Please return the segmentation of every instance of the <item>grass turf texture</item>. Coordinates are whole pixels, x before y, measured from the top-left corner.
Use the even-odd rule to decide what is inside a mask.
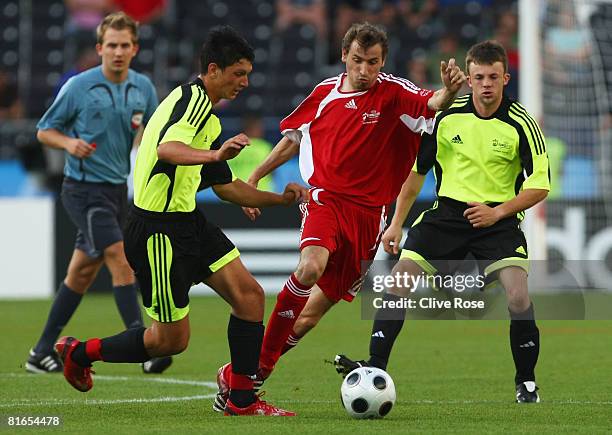
[[[61,433],[259,433],[271,434],[302,433],[484,433],[600,433],[612,430],[612,398],[610,394],[612,358],[612,321],[543,321],[538,324],[543,338],[537,375],[543,403],[536,405],[514,405],[513,365],[508,344],[508,323],[503,321],[408,321],[397,342],[389,369],[397,387],[398,401],[390,414],[384,420],[360,421],[350,419],[339,402],[340,378],[325,360],[340,352],[358,358],[366,358],[371,322],[360,319],[360,303],[339,303],[296,348],[280,360],[277,370],[265,386],[269,402],[298,412],[298,418],[227,418],[211,411],[211,398],[201,398],[216,392],[206,382],[214,382],[217,368],[228,359],[226,332],[229,309],[219,297],[192,298],[191,311],[192,338],[188,350],[176,358],[173,366],[163,376],[144,376],[138,365],[95,363],[98,376],[90,393],[80,393],[68,385],[61,375],[29,375],[23,369],[28,350],[38,337],[50,305],[49,301],[0,301],[3,320],[0,330],[0,429],[7,429],[6,420],[9,415],[59,415],[62,419]],[[64,333],[81,338],[110,335],[119,331],[122,326],[111,296],[90,295],[86,297]],[[37,432],[40,428],[11,428],[16,433]],[[194,381],[186,384],[159,382],[154,379]],[[273,306],[274,299],[268,298],[267,311]]]

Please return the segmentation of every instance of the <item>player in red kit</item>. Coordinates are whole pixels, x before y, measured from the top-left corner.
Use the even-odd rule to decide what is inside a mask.
[[[278,295],[277,302],[267,325],[259,363],[258,381],[262,382],[269,376],[281,354],[292,348],[313,327],[332,306],[342,299],[352,301],[362,284],[361,261],[373,260],[386,224],[386,209],[395,200],[415,161],[422,132],[433,132],[435,112],[449,107],[465,80],[465,76],[453,59],[441,63],[440,71],[444,87],[435,92],[419,88],[408,80],[381,72],[389,48],[385,31],[366,23],[355,24],[347,31],[342,44],[342,59],[346,66],[346,72],[320,82],[312,92],[280,125],[283,137],[267,158],[251,175],[249,183],[256,186],[259,180],[299,152],[300,169],[303,179],[312,186],[309,203],[302,205],[303,218],[300,245],[301,254],[298,266]],[[218,379],[219,389],[213,408],[221,411],[225,404],[231,367],[227,364],[219,369]],[[246,209],[247,214],[254,220],[259,213],[258,209]]]

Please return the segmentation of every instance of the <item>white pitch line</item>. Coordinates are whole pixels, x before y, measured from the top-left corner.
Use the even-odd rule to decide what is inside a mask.
[[[174,378],[154,377],[146,376],[121,376],[99,375],[94,374],[93,378],[97,380],[110,380],[129,381],[152,382],[174,384],[201,386],[214,389],[218,388],[216,382],[189,380]],[[0,373],[0,377],[29,378],[35,377],[36,375],[24,373]]]
[[[104,405],[115,404],[138,403],[178,402],[197,400],[202,400],[214,398],[217,394],[208,394],[206,395],[187,396],[177,397],[162,397],[146,399],[145,398],[125,399],[96,399],[81,401],[83,400],[64,400],[42,401],[22,401],[14,403],[0,403],[0,408],[5,408],[29,406],[57,406],[81,404],[82,405]]]
[[[67,405],[82,404],[89,405],[112,404],[139,403],[178,402],[184,401],[201,400],[214,398],[217,393],[209,393],[211,394],[178,397],[170,396],[151,398],[115,399],[102,399],[82,400],[70,399],[48,400],[16,399],[11,399],[11,402],[0,402],[0,408],[5,408],[29,406],[46,406]],[[189,385],[217,389],[217,384],[214,382],[155,377],[142,376],[138,377],[134,376],[118,376],[94,375],[94,380],[109,381],[138,381],[184,385]],[[32,374],[12,373],[3,373],[0,377],[21,378],[37,376]]]
[[[10,399],[11,402],[0,402],[0,408],[27,406],[65,405],[82,404],[90,405],[109,404],[134,403],[173,402],[210,399],[216,397],[215,393],[210,394],[178,397],[172,397],[121,399],[110,399],[74,400],[64,399],[44,401],[35,401],[31,399]],[[140,381],[173,384],[199,386],[214,389],[218,389],[215,382],[144,376],[120,376],[94,375],[94,379],[105,381]],[[462,400],[414,400],[410,401],[400,400],[398,404],[453,405],[498,404],[510,404],[508,401]],[[565,400],[544,400],[542,404],[561,405],[599,405],[608,406],[612,405],[612,401],[587,401]],[[339,403],[334,400],[278,400],[279,403],[316,404],[328,404]],[[19,373],[0,373],[0,377],[10,377],[14,378],[33,377],[38,375]]]
[[[437,400],[399,400],[397,403],[401,405],[405,404],[428,405],[475,405],[482,404],[486,405],[495,404],[507,404],[512,405],[514,402],[506,401],[464,400],[465,401],[455,400],[451,401]],[[542,404],[561,405],[612,405],[612,401],[584,401],[562,400],[546,400],[541,402]],[[275,400],[275,402],[282,403],[309,404],[328,404],[339,403],[339,401],[331,400],[284,400]]]

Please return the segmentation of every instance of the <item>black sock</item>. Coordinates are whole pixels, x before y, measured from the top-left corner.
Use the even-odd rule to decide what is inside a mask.
[[[254,378],[257,372],[261,348],[264,332],[264,327],[262,322],[254,322],[246,321],[230,315],[227,332],[233,373]],[[248,406],[255,401],[255,396],[253,390],[232,390],[230,392],[230,399],[237,407],[244,407]]]
[[[62,282],[57,293],[49,313],[47,321],[40,338],[38,342],[34,347],[34,351],[38,353],[50,353],[61,332],[76,310],[82,298],[82,295],[73,291]]]
[[[524,313],[516,313],[510,312],[511,317],[510,332],[510,343],[512,354],[516,369],[515,382],[516,385],[526,381],[535,381],[535,375],[534,371],[538,359],[540,343],[539,332],[534,319],[533,303],[529,307]]]
[[[151,358],[146,351],[144,343],[144,333],[146,328],[141,326],[137,328],[132,328],[114,336],[101,339],[101,355],[104,362],[129,363],[136,363],[148,361]]]
[[[132,363],[145,362],[151,358],[146,351],[144,344],[144,333],[146,328],[140,327],[129,329],[119,334],[99,340],[99,355],[103,361],[117,363]],[[80,342],[73,352],[71,357],[79,366],[88,367],[93,362],[86,353],[86,342]]]
[[[373,324],[369,350],[370,354],[369,364],[376,367],[386,370],[392,348],[397,337],[403,326],[406,313],[406,309],[392,308],[385,306],[377,310]],[[400,301],[401,297],[390,293],[386,293],[383,298],[383,302],[388,301]]]
[[[254,390],[245,390],[231,389],[229,397],[234,405],[239,408],[246,408],[256,401]]]
[[[138,297],[136,284],[130,284],[126,285],[113,287],[113,292],[115,300],[117,306],[123,321],[127,329],[139,327],[143,326],[143,320]]]

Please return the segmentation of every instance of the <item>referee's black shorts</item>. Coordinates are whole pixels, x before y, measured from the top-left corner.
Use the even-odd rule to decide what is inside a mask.
[[[83,182],[65,177],[62,185],[61,200],[68,215],[78,229],[75,242],[75,248],[85,252],[90,258],[98,258],[102,256],[106,248],[123,239],[122,229],[127,212],[127,187],[125,183],[119,184]]]
[[[182,319],[189,313],[189,300],[188,293],[191,286],[204,280],[239,256],[239,251],[217,226],[207,221],[203,214],[197,210],[189,213],[156,213],[133,207],[128,216],[124,239],[126,256],[138,279],[145,308],[148,315],[159,322],[174,322]]]
[[[400,257],[413,259],[429,274],[440,274],[453,273],[450,269],[464,259],[471,253],[478,262],[480,270],[489,278],[496,272],[505,267],[518,266],[528,271],[528,255],[526,239],[520,227],[518,218],[514,216],[501,220],[487,228],[474,228],[463,215],[468,204],[441,196],[432,208],[422,213],[410,229]]]

